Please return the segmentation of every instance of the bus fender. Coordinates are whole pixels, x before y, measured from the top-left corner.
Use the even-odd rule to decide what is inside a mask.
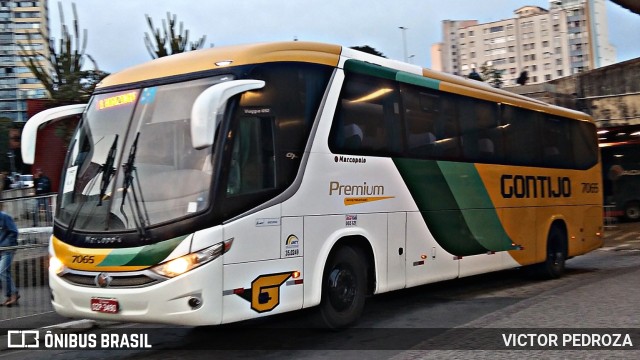
[[[567,251],[569,246],[569,230],[566,219],[562,214],[554,214],[548,218],[544,227],[547,230],[544,232],[539,234],[540,240],[539,244],[544,245],[537,250],[537,259],[542,262],[546,258],[547,244],[547,238],[553,226],[562,226],[567,236]]]
[[[305,286],[304,308],[315,306],[321,303],[322,289],[322,282],[325,267],[333,250],[348,243],[348,239],[358,238],[362,238],[371,249],[373,253],[374,273],[375,278],[379,279],[378,255],[376,249],[371,242],[369,234],[366,230],[358,227],[352,227],[339,229],[331,233],[320,249],[313,265],[311,265],[313,277],[310,282],[305,281],[305,285],[312,284],[308,288]],[[378,281],[375,281],[375,288],[373,292],[377,293]]]

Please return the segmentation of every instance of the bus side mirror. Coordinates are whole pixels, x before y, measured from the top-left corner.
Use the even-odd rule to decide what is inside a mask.
[[[61,106],[42,111],[31,117],[26,123],[22,131],[21,140],[21,151],[23,163],[32,165],[34,163],[38,128],[42,125],[47,123],[64,119],[84,112],[87,104],[76,104],[74,105]]]
[[[258,89],[264,87],[265,82],[260,80],[233,80],[226,82],[215,84],[204,91],[195,99],[191,112],[191,128],[192,146],[196,149],[201,149],[213,145],[216,128],[224,112],[226,103],[232,96],[251,90]]]

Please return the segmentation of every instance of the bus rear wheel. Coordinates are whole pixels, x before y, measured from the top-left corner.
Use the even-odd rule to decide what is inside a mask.
[[[332,329],[343,328],[355,322],[361,314],[364,308],[366,288],[366,271],[363,258],[358,251],[348,246],[338,248],[328,262],[323,276],[322,291],[322,298],[318,310],[320,325]]]
[[[565,271],[565,263],[567,256],[567,244],[565,232],[558,226],[553,226],[550,230],[548,235],[545,262],[535,265],[535,273],[540,277],[546,279],[553,279],[561,277]]]

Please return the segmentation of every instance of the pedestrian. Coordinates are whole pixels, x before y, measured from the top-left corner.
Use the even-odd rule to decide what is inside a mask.
[[[37,197],[36,202],[36,210],[34,213],[34,226],[38,226],[39,214],[44,211],[45,219],[46,223],[49,224],[52,219],[49,207],[49,198],[41,195],[47,194],[51,192],[51,183],[50,179],[46,176],[40,168],[37,168],[34,174],[34,182],[35,192]]]
[[[18,300],[20,296],[12,278],[11,269],[11,264],[16,250],[10,249],[12,250],[0,250],[0,282],[7,298],[0,306],[6,306],[10,307],[18,304]],[[17,246],[17,240],[18,230],[11,216],[1,210],[1,202],[0,205],[0,248],[15,246]]]
[[[50,179],[46,176],[40,168],[37,168],[34,175],[35,183],[34,183],[36,195],[46,194],[51,192],[51,183]]]

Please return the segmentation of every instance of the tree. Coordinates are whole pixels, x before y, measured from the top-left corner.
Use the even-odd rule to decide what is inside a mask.
[[[145,45],[150,55],[153,59],[184,52],[191,50],[196,50],[202,48],[207,35],[203,35],[198,41],[189,43],[188,39],[189,35],[189,30],[184,30],[183,23],[180,21],[178,32],[176,32],[177,15],[167,12],[167,19],[162,21],[162,34],[160,29],[154,27],[152,18],[146,14],[145,16],[153,37],[146,32],[144,38]]]
[[[481,66],[481,74],[483,81],[487,82],[492,86],[496,88],[501,88],[504,83],[502,79],[502,70],[497,69],[493,67],[493,65],[486,63]]]
[[[48,45],[49,55],[33,50],[35,47],[31,35],[27,32],[28,47],[19,42],[21,59],[49,93],[50,98],[57,103],[80,103],[87,102],[94,90],[96,85],[109,74],[99,70],[96,61],[86,52],[87,40],[87,29],[83,30],[81,38],[75,2],[71,4],[74,18],[72,24],[73,33],[70,32],[65,22],[62,4],[58,2],[61,24],[61,36],[59,40],[50,37],[41,30],[37,31]],[[83,70],[85,59],[89,59],[93,65],[93,70]],[[40,60],[44,58],[44,65]]]
[[[349,48],[356,50],[375,55],[385,58],[387,57],[383,55],[383,54],[374,48],[370,46],[366,45],[362,46],[353,46]]]

